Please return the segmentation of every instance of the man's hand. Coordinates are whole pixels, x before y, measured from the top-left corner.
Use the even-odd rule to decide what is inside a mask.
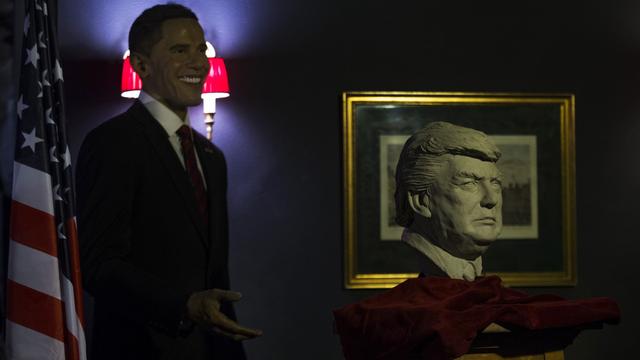
[[[217,289],[211,289],[194,293],[189,298],[187,302],[187,314],[191,320],[217,333],[238,341],[250,339],[262,335],[262,331],[243,327],[223,314],[220,310],[221,303],[226,301],[233,302],[237,301],[241,299],[241,294],[233,291]]]

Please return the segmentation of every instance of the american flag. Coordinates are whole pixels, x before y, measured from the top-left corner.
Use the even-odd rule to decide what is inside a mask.
[[[16,147],[13,175],[7,289],[6,347],[8,359],[86,359],[80,274],[76,225],[74,215],[74,199],[69,148],[67,144],[63,100],[63,74],[59,60],[54,22],[49,15],[48,0],[26,0],[25,7],[20,85],[16,107],[17,116]]]

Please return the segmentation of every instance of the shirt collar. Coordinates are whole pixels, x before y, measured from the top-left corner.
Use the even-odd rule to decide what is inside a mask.
[[[405,228],[402,235],[402,241],[413,247],[426,256],[437,266],[447,274],[451,279],[463,279],[468,281],[472,281],[478,276],[482,275],[482,258],[479,257],[474,260],[468,260],[455,257],[417,233]]]
[[[141,90],[138,99],[165,130],[169,136],[175,135],[177,130],[183,125],[190,126],[190,121],[188,113],[187,113],[183,122],[173,111],[171,111],[168,107],[157,100],[147,93]]]

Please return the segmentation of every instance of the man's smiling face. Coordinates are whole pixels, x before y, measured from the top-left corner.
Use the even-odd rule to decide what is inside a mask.
[[[442,169],[432,192],[430,206],[438,232],[442,238],[437,240],[438,245],[454,256],[472,260],[483,254],[499,234],[502,228],[502,198],[500,173],[496,166],[493,162],[485,161],[470,157],[457,155],[445,155],[450,157],[448,165]]]
[[[209,63],[205,54],[206,50],[206,44],[203,31],[199,24],[196,20],[187,18],[178,18],[164,21],[162,25],[162,38],[152,47],[151,52],[145,61],[146,69],[141,74],[143,81],[143,90],[148,93],[182,117],[186,114],[186,107],[195,106],[201,103],[201,92],[209,67]]]

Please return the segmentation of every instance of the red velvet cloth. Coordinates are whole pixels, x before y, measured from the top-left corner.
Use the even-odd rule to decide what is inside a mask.
[[[340,337],[346,360],[405,359],[411,354],[422,354],[423,359],[451,359],[467,353],[476,335],[493,322],[511,329],[521,328],[534,330],[583,326],[588,324],[618,321],[620,316],[619,308],[614,301],[608,298],[595,298],[579,300],[567,300],[554,295],[541,295],[531,296],[519,291],[503,287],[498,276],[480,277],[473,282],[437,277],[429,277],[410,279],[384,293],[334,311],[336,329]]]

